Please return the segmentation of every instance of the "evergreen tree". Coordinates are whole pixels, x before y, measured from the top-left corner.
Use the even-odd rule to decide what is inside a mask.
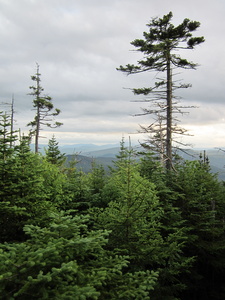
[[[5,163],[5,170],[0,170],[2,176],[0,191],[1,201],[4,203],[8,203],[12,213],[8,214],[7,212],[4,213],[0,221],[1,227],[0,241],[6,241],[23,240],[24,236],[22,229],[24,225],[28,223],[37,224],[42,224],[52,209],[54,210],[54,205],[49,199],[49,189],[45,188],[43,173],[43,165],[39,158],[32,153],[23,153],[19,153],[14,159],[8,159]]]
[[[72,216],[61,214],[52,215],[52,220],[50,224],[43,228],[37,226],[27,225],[24,229],[29,238],[24,243],[0,244],[0,261],[5,263],[0,263],[0,291],[2,299],[14,299],[18,300],[35,299],[67,299],[65,300],[94,299],[104,300],[107,299],[148,299],[148,291],[153,289],[157,276],[157,272],[135,272],[131,273],[126,271],[129,264],[129,257],[119,256],[106,250],[108,232],[104,231],[89,231],[87,225],[88,217],[80,216]]]
[[[0,157],[2,161],[3,162],[7,160],[8,158],[12,156],[15,151],[16,151],[17,147],[13,147],[13,145],[18,139],[17,131],[12,131],[11,124],[11,116],[5,113],[1,112],[0,113]]]
[[[61,174],[57,167],[43,160],[42,157],[31,152],[29,146],[29,139],[23,136],[19,141],[18,136],[12,135],[11,130],[10,117],[2,114],[0,121],[0,209],[1,213],[0,224],[0,242],[9,241],[19,241],[24,239],[23,226],[26,224],[45,224],[50,212],[55,211],[61,202],[62,187],[66,175]],[[13,137],[12,146],[10,145]]]
[[[10,116],[5,113],[0,112],[0,214],[1,212],[0,225],[1,231],[0,238],[0,242],[6,238],[11,230],[11,223],[14,222],[13,217],[18,214],[21,214],[21,210],[16,205],[12,205],[11,198],[11,188],[14,184],[12,180],[12,174],[15,170],[15,156],[17,152],[18,148],[17,146],[11,146],[19,139],[15,132],[11,132]]]
[[[172,178],[170,185],[173,190],[179,194],[175,204],[180,209],[185,225],[191,229],[187,234],[187,240],[185,254],[196,257],[196,261],[191,271],[191,275],[187,281],[188,290],[182,296],[182,300],[190,299],[199,300],[219,300],[225,297],[224,283],[225,273],[225,241],[224,237],[225,232],[224,221],[225,210],[224,197],[224,186],[218,180],[215,174],[211,174],[209,165],[207,161],[187,161],[183,164],[176,167],[178,173],[171,174]]]
[[[111,200],[106,208],[94,208],[90,210],[94,225],[98,229],[103,229],[111,230],[108,247],[111,249],[117,249],[118,254],[128,254],[131,260],[130,267],[131,271],[148,271],[153,270],[159,273],[158,279],[153,291],[149,293],[148,297],[155,300],[162,299],[176,299],[181,291],[186,287],[185,282],[180,279],[188,270],[192,264],[194,258],[183,255],[183,249],[186,242],[186,229],[177,210],[172,208],[171,203],[157,197],[157,191],[154,184],[140,175],[138,163],[132,159],[132,150],[121,149],[119,160],[115,162],[116,166],[103,191],[106,189]]]
[[[62,205],[61,209],[66,210],[71,209],[75,209],[84,214],[88,209],[90,207],[91,189],[89,183],[88,177],[87,176],[83,171],[78,169],[76,166],[77,163],[76,156],[73,157],[75,158],[68,162],[69,166],[64,169],[63,172],[65,175],[67,180],[64,184],[63,189],[63,198]]]
[[[186,88],[190,85],[182,84],[178,84],[173,78],[173,71],[175,68],[192,69],[196,69],[196,64],[180,57],[175,51],[182,49],[194,49],[195,46],[200,44],[205,41],[203,37],[193,37],[192,32],[199,28],[200,23],[186,19],[178,26],[174,26],[171,22],[173,15],[171,12],[161,18],[153,18],[148,25],[149,31],[143,33],[145,39],[137,39],[130,43],[138,50],[144,54],[144,58],[138,61],[138,65],[128,64],[124,67],[120,66],[119,70],[128,74],[135,74],[154,70],[165,75],[165,79],[159,78],[153,87],[133,89],[134,94],[148,96],[151,98],[142,101],[145,102],[153,102],[156,106],[156,110],[153,106],[148,109],[144,108],[144,114],[156,114],[157,120],[162,124],[158,127],[153,124],[145,128],[145,132],[149,132],[154,134],[154,144],[159,146],[155,150],[164,155],[163,163],[165,159],[167,169],[172,169],[172,133],[182,134],[186,131],[176,126],[176,120],[173,116],[173,111],[181,112],[181,107],[173,103],[174,94],[174,90],[178,88]],[[165,120],[165,125],[161,122]]]
[[[59,149],[58,144],[54,135],[53,136],[49,141],[47,150],[45,150],[46,156],[47,161],[53,164],[60,166],[65,162],[66,158],[64,152],[63,155]]]
[[[93,160],[92,164],[92,168],[90,172],[87,175],[87,184],[89,185],[90,191],[90,197],[89,199],[91,208],[92,207],[104,207],[107,203],[107,199],[105,199],[105,196],[103,192],[104,190],[105,185],[107,181],[107,177],[104,170],[103,166],[99,165]]]
[[[36,86],[32,86],[29,88],[33,91],[29,94],[33,96],[34,96],[33,105],[33,106],[36,110],[36,114],[34,120],[27,125],[30,126],[34,127],[34,130],[30,133],[35,135],[35,150],[36,154],[38,151],[38,147],[41,127],[41,125],[44,125],[48,127],[54,128],[58,127],[62,125],[62,123],[58,122],[56,122],[52,123],[54,117],[58,115],[59,115],[60,111],[58,108],[54,109],[54,108],[51,97],[42,95],[43,89],[40,84],[41,79],[40,78],[41,74],[39,72],[39,66],[37,63],[37,70],[35,75],[31,76],[31,79],[35,82]]]

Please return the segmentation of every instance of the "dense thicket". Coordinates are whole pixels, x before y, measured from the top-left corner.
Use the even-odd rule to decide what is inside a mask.
[[[133,149],[127,150],[122,141],[121,150],[110,173],[106,175],[102,167],[93,163],[92,171],[87,174],[77,169],[75,160],[68,165],[63,165],[56,141],[51,140],[45,155],[31,153],[26,137],[19,138],[17,132],[11,133],[9,117],[1,112],[0,117],[0,213],[0,299],[144,299],[184,300],[195,299],[213,300],[225,298],[224,282],[225,276],[225,233],[224,218],[225,214],[224,185],[211,173],[208,164],[200,160],[179,162],[173,172],[166,172],[150,154],[143,154],[138,161]]]

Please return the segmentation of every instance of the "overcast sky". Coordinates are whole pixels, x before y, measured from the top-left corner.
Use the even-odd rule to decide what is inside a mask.
[[[61,145],[67,143],[73,144],[78,143],[119,143],[122,137],[126,138],[130,135],[133,143],[144,137],[134,134],[139,128],[138,124],[148,124],[148,119],[132,116],[140,112],[140,107],[144,104],[132,102],[135,98],[129,88],[145,86],[154,82],[154,73],[127,76],[115,69],[120,66],[129,63],[135,63],[140,56],[129,43],[137,38],[142,38],[143,31],[147,30],[146,24],[154,17],[160,17],[172,11],[174,25],[178,25],[185,18],[201,22],[201,26],[195,35],[205,37],[206,42],[192,50],[180,53],[181,57],[186,57],[200,65],[197,70],[183,70],[179,75],[184,82],[192,84],[192,88],[184,90],[182,94],[182,102],[186,105],[194,105],[198,107],[182,118],[182,126],[190,130],[193,137],[185,138],[181,141],[192,143],[194,147],[225,147],[225,95],[224,91],[225,81],[225,0],[191,0],[187,1],[175,0],[43,0],[0,0],[0,102],[10,102],[13,94],[15,99],[15,127],[27,130],[26,124],[33,119],[34,115],[32,108],[32,97],[28,95],[32,82],[30,76],[36,73],[36,61],[40,66],[41,79],[44,92],[53,98],[54,105],[62,111],[56,120],[65,123],[60,129],[42,132],[47,137],[39,142],[46,143],[53,133]]]

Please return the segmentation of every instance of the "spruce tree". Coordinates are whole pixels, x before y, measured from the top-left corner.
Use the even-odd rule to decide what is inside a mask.
[[[19,139],[17,135],[11,132],[10,116],[4,114],[0,114],[0,210],[1,214],[0,223],[0,242],[9,241],[20,241],[24,239],[23,227],[26,223],[44,225],[50,212],[56,210],[61,202],[62,190],[62,186],[64,183],[65,176],[59,172],[59,168],[45,161],[42,157],[31,152],[29,146],[29,138],[24,136]]]
[[[219,182],[217,176],[210,172],[210,167],[207,160],[199,161],[187,161],[176,167],[177,172],[171,175],[170,187],[178,196],[174,206],[177,206],[186,225],[190,229],[187,233],[187,241],[184,253],[190,256],[195,255],[195,262],[191,270],[191,275],[186,281],[188,289],[182,295],[182,300],[194,299],[203,300],[219,300],[225,297],[224,285],[225,271],[225,237],[224,217],[225,213],[224,194],[224,186],[222,182]]]
[[[54,117],[60,114],[60,110],[56,108],[54,110],[54,106],[52,102],[52,98],[50,96],[42,95],[42,93],[44,90],[40,84],[41,80],[40,78],[41,74],[39,72],[39,66],[37,63],[37,70],[35,75],[31,76],[31,79],[35,82],[35,86],[30,86],[31,91],[30,95],[34,96],[33,103],[33,107],[35,108],[36,112],[34,119],[34,120],[29,123],[28,122],[28,126],[34,127],[34,130],[31,130],[31,135],[33,135],[34,133],[35,139],[35,153],[38,153],[39,149],[38,144],[39,144],[40,132],[42,128],[40,127],[43,125],[51,128],[55,128],[60,126],[63,124],[59,122],[53,122]]]
[[[128,272],[129,258],[126,256],[116,255],[113,251],[109,251],[105,249],[109,232],[99,230],[93,231],[88,229],[88,225],[89,220],[88,216],[76,216],[66,215],[62,212],[56,214],[52,214],[50,224],[44,227],[29,225],[25,226],[24,230],[28,237],[27,241],[22,243],[0,244],[0,292],[2,299],[15,299],[19,300],[64,299],[68,300],[91,299],[101,300],[110,299],[148,299],[148,291],[153,289],[157,276],[157,272]]]
[[[105,208],[93,208],[89,210],[92,217],[95,229],[105,229],[110,230],[108,249],[116,249],[119,254],[128,254],[130,258],[130,271],[137,270],[143,272],[152,270],[158,272],[158,279],[154,287],[154,290],[149,292],[148,297],[153,300],[164,299],[176,299],[180,292],[186,288],[185,280],[182,280],[185,273],[187,273],[193,262],[193,257],[189,257],[183,254],[187,231],[178,211],[172,207],[171,201],[164,198],[157,190],[156,186],[146,178],[142,177],[139,171],[139,165],[133,158],[133,149],[126,149],[123,144],[118,159],[115,163],[116,167],[113,171],[111,176],[103,189],[103,195],[106,190],[110,200]],[[168,189],[165,188],[163,195],[169,194]]]
[[[56,140],[55,136],[53,134],[53,137],[49,140],[48,147],[45,151],[47,161],[58,166],[60,166],[65,162],[66,158],[64,153],[61,153],[60,149],[59,151],[58,142]]]
[[[72,209],[76,209],[81,213],[82,211],[83,215],[91,205],[91,188],[89,182],[88,176],[81,170],[76,167],[77,161],[76,156],[74,156],[71,161],[68,161],[69,166],[64,169],[63,172],[64,173],[66,177],[66,181],[63,185],[63,191],[64,189],[63,195],[62,208],[63,210]]]
[[[172,101],[175,97],[174,90],[180,88],[186,88],[191,85],[179,83],[173,79],[174,69],[195,69],[197,65],[190,61],[179,56],[176,51],[183,49],[187,49],[191,50],[204,41],[204,37],[193,37],[191,33],[199,28],[200,23],[195,21],[191,21],[185,18],[180,25],[174,26],[171,22],[173,15],[171,12],[161,18],[154,18],[147,24],[149,31],[143,33],[144,39],[136,39],[131,43],[137,50],[144,54],[144,58],[139,60],[137,65],[131,64],[125,66],[121,66],[117,69],[128,74],[135,74],[150,71],[155,71],[159,74],[165,75],[165,78],[159,78],[152,87],[136,88],[132,89],[135,95],[139,95],[150,96],[142,102],[153,102],[153,106],[143,109],[143,114],[153,114],[157,116],[156,122],[147,127],[143,127],[145,132],[153,133],[153,148],[163,156],[162,161],[166,161],[167,170],[172,168],[172,151],[173,133],[184,134],[185,130],[177,126],[173,112],[180,113],[183,108]]]
[[[92,165],[91,171],[87,174],[87,179],[88,179],[87,183],[89,186],[90,190],[90,194],[89,199],[91,208],[92,206],[97,207],[95,206],[101,207],[106,205],[107,201],[107,199],[105,199],[105,195],[103,193],[104,188],[107,181],[107,177],[106,176],[105,171],[102,165],[98,165],[95,160],[93,160]]]
[[[6,113],[2,112],[0,112],[0,155],[2,160],[5,161],[11,156],[13,155],[17,148],[17,146],[13,147],[14,143],[18,140],[18,132],[16,131],[12,131],[11,122],[11,116]]]
[[[0,112],[0,211],[1,215],[0,222],[0,242],[3,241],[9,237],[13,227],[12,223],[14,223],[15,215],[21,215],[22,211],[12,200],[12,191],[16,186],[14,182],[14,175],[16,171],[15,158],[19,147],[14,145],[18,138],[17,132],[12,132],[11,129],[11,122],[10,124],[11,117],[5,113]],[[16,228],[14,226],[13,230]]]

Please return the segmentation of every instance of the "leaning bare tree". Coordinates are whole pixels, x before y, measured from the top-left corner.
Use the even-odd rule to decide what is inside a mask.
[[[195,69],[198,65],[181,57],[177,54],[177,50],[188,49],[194,49],[195,46],[204,42],[204,37],[193,37],[192,32],[198,29],[200,23],[196,21],[191,21],[185,18],[180,25],[174,26],[171,22],[173,15],[171,12],[161,18],[153,18],[148,25],[149,31],[143,33],[144,39],[137,39],[130,43],[144,54],[144,58],[138,61],[137,65],[129,64],[125,66],[121,66],[117,69],[128,74],[135,74],[147,71],[156,71],[158,75],[157,80],[152,87],[136,88],[132,89],[135,95],[143,95],[147,97],[142,102],[152,102],[151,107],[143,109],[143,114],[154,114],[156,117],[155,121],[148,127],[142,126],[141,130],[152,134],[152,143],[160,154],[162,160],[165,161],[167,170],[172,168],[172,142],[174,133],[184,134],[185,130],[177,126],[177,119],[174,112],[182,113],[182,107],[178,105],[178,99],[174,94],[175,89],[191,87],[189,84],[183,84],[173,79],[174,70],[178,68],[187,69]],[[159,74],[162,74],[163,78],[159,77]]]
[[[49,96],[45,96],[41,94],[44,90],[41,86],[40,81],[41,81],[40,77],[41,75],[39,72],[39,66],[37,63],[37,70],[35,75],[31,76],[31,78],[35,83],[35,85],[29,88],[33,91],[29,94],[33,96],[34,96],[33,103],[33,107],[35,108],[36,112],[34,119],[34,121],[32,121],[26,126],[31,126],[35,129],[31,131],[31,135],[35,135],[35,153],[38,153],[39,149],[39,141],[41,126],[43,125],[51,128],[55,128],[60,126],[63,124],[59,122],[54,122],[54,117],[60,114],[60,110],[56,108],[54,110],[54,106],[52,102],[52,98]]]

